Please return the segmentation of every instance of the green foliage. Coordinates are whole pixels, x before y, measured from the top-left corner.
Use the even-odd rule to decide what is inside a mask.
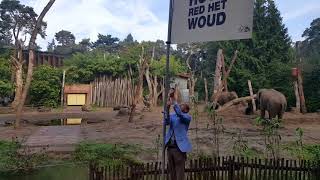
[[[9,39],[7,38],[12,39],[13,34],[16,41],[20,39],[20,35],[30,34],[34,28],[35,26],[35,21],[38,15],[35,13],[33,8],[28,6],[23,5],[17,0],[3,0],[0,5],[0,31],[5,32],[6,37],[4,38]],[[46,22],[42,22],[42,26],[39,33],[43,39],[45,36],[45,30],[47,26]],[[13,33],[9,32],[11,31],[15,32]]]
[[[70,31],[62,30],[60,31],[55,34],[55,38],[60,45],[65,46],[71,46],[75,44],[75,37]]]
[[[100,51],[94,51],[86,53],[75,53],[72,57],[65,61],[65,65],[67,66],[68,70],[66,76],[66,83],[88,83],[94,80],[95,77],[101,75],[109,75],[115,77],[123,76],[128,73],[126,67],[131,63],[118,56],[107,54]]]
[[[164,76],[165,75],[166,63],[166,57],[164,56],[163,55],[159,61],[152,61],[151,68],[151,73],[154,75],[160,76]],[[170,61],[170,75],[172,76],[186,71],[186,67],[182,65],[182,63],[178,60],[177,60],[175,56],[171,56]]]
[[[304,91],[306,99],[306,103],[308,111],[313,112],[320,110],[320,99],[319,101],[320,93],[320,88],[319,90],[320,84],[320,65],[316,65],[318,66],[314,66],[314,70],[310,73],[305,73],[304,80],[305,78],[304,85]]]
[[[108,35],[98,34],[98,38],[96,42],[93,43],[93,47],[97,49],[99,49],[105,52],[114,53],[118,51],[119,47],[119,38],[116,37],[112,37],[112,35]]]
[[[298,145],[295,143],[289,143],[282,148],[287,151],[291,157],[305,160],[309,160],[313,162],[316,166],[317,165],[320,160],[320,146],[319,144],[307,145],[303,145],[302,148]]]
[[[265,154],[266,158],[270,158],[268,157],[271,156],[276,159],[279,158],[280,152],[280,147],[281,135],[279,134],[279,130],[281,126],[281,120],[277,119],[277,118],[269,120],[270,119],[264,119],[259,117],[257,118],[256,119],[256,123],[257,125],[262,126],[262,134],[264,138],[265,148]]]
[[[77,146],[75,151],[74,154],[74,159],[77,161],[89,162],[94,163],[100,166],[106,166],[110,165],[114,166],[125,165],[131,165],[136,164],[138,163],[136,159],[134,157],[141,149],[136,145],[124,145],[110,144],[88,143],[82,143]]]
[[[224,132],[225,128],[223,124],[223,117],[219,116],[213,107],[215,107],[215,105],[210,105],[206,107],[207,116],[208,116],[210,122],[207,125],[207,129],[212,128],[213,132],[212,131],[214,149],[213,152],[213,156],[215,157],[219,157],[220,153],[220,135]]]
[[[12,95],[13,91],[14,91],[13,86],[10,82],[5,81],[1,81],[0,79],[0,93],[2,97],[8,97]]]
[[[34,72],[33,79],[30,89],[30,93],[31,103],[37,106],[56,107],[57,107],[60,100],[61,80],[62,75],[61,70],[47,66],[40,66],[36,68]]]
[[[258,152],[254,149],[249,147],[248,142],[243,136],[242,132],[240,131],[237,135],[232,137],[232,138],[234,141],[232,148],[234,155],[235,156],[240,157],[251,158],[255,158],[259,156],[259,152]]]
[[[10,65],[9,61],[5,58],[1,58],[0,56],[0,97],[3,96],[1,97],[7,96],[11,96],[13,92],[13,84],[10,82],[11,78],[11,72]]]
[[[37,166],[43,164],[47,163],[47,157],[45,154],[41,153],[36,154],[30,153],[30,150],[25,147],[22,147],[21,143],[13,141],[12,142],[4,141],[0,141],[0,171],[29,171],[33,169]]]
[[[299,46],[298,51],[298,56],[303,59],[304,83],[304,91],[306,99],[306,103],[308,111],[314,112],[320,109],[320,100],[319,102],[320,93],[319,89],[320,83],[320,54],[319,50],[320,46],[320,18],[316,18],[311,24],[310,27],[306,29],[302,36],[306,38]]]

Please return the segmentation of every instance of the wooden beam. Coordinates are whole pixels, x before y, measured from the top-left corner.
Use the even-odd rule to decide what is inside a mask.
[[[253,92],[251,80],[248,80],[248,83],[250,95],[252,98],[252,102],[253,110],[252,108],[253,112],[256,112],[256,105]]]

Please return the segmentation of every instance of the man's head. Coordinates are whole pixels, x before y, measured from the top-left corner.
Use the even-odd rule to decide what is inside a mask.
[[[184,103],[185,104],[181,104],[180,107],[182,112],[185,113],[189,113],[190,109],[189,105]]]

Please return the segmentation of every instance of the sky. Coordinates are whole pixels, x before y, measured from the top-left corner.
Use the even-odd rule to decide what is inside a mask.
[[[62,29],[70,31],[76,36],[77,42],[84,38],[89,38],[94,42],[97,38],[97,33],[110,34],[121,39],[125,38],[130,32],[137,41],[148,40],[156,40],[158,39],[165,40],[167,35],[168,8],[169,0],[57,0],[46,16],[44,20],[48,23],[46,39],[38,39],[37,41],[40,46],[46,49],[48,43],[54,38],[54,34]],[[308,0],[304,1],[298,0],[275,0],[283,18],[285,24],[293,41],[302,40],[301,36],[305,29],[310,26],[312,20],[320,17],[320,0]],[[21,0],[21,3],[34,7],[35,11],[39,14],[48,1],[46,0]]]

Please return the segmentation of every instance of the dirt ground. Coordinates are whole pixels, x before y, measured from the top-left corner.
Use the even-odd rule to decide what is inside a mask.
[[[135,119],[133,123],[128,123],[128,117],[124,116],[117,116],[115,112],[110,111],[110,109],[106,110],[100,109],[99,112],[85,113],[80,113],[90,119],[100,119],[105,121],[83,125],[81,127],[82,140],[89,141],[111,143],[126,143],[139,145],[147,151],[141,152],[141,158],[145,160],[154,160],[157,156],[157,142],[158,136],[162,134],[162,109],[159,107],[150,112],[145,112],[141,119]],[[263,138],[259,127],[255,125],[255,119],[258,115],[244,115],[244,107],[238,106],[218,114],[223,118],[223,125],[225,129],[224,133],[220,135],[220,150],[221,155],[233,155],[232,146],[234,145],[236,136],[241,130],[242,138],[248,142],[248,146],[259,152],[264,152],[264,147]],[[296,140],[295,129],[299,127],[304,130],[304,143],[313,144],[320,144],[320,114],[315,113],[302,115],[303,114],[286,113],[284,117],[283,127],[279,130],[282,137],[282,144],[295,141]],[[193,152],[191,156],[198,150],[203,153],[208,155],[212,154],[214,148],[213,143],[213,130],[204,110],[203,106],[199,106],[200,114],[198,120],[198,141],[196,141],[196,121],[192,121],[190,126],[189,135],[193,145]],[[18,130],[14,130],[13,127],[0,127],[0,139],[10,140],[16,137],[20,139],[26,138],[35,132],[40,127],[24,123],[24,127]],[[24,119],[31,121],[31,120],[44,118],[48,119],[52,116],[57,114],[51,113],[35,113],[26,114]],[[0,115],[0,121],[8,117],[13,118],[9,115]]]

